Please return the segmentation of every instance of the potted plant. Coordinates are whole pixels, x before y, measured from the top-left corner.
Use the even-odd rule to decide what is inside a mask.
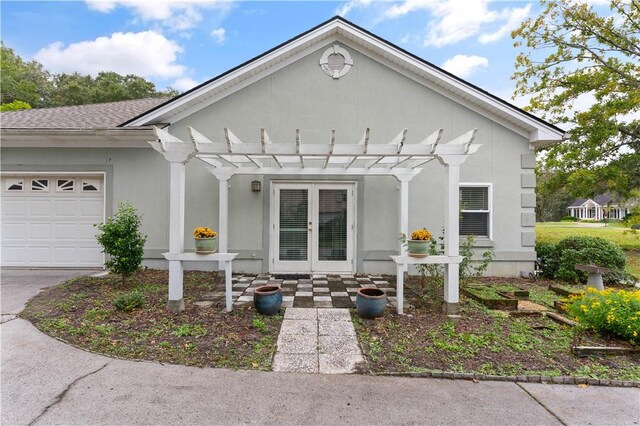
[[[383,315],[387,302],[387,297],[385,292],[380,289],[372,287],[359,288],[356,297],[356,307],[359,316],[363,318],[375,318],[380,317]]]
[[[198,227],[194,229],[193,234],[195,241],[195,249],[196,253],[201,254],[209,254],[217,252],[217,233],[210,228],[206,227]]]
[[[414,257],[424,257],[428,256],[428,251],[430,242],[432,235],[426,228],[423,228],[418,230],[413,231],[411,235],[411,239],[407,240],[408,255]]]
[[[281,288],[275,285],[265,285],[255,288],[253,295],[254,306],[259,313],[265,315],[274,315],[278,313],[280,309],[283,300]]]

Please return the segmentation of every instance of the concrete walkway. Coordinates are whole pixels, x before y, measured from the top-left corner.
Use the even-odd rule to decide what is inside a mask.
[[[53,424],[111,425],[116,424],[230,424],[247,423],[270,424],[511,424],[627,425],[640,424],[640,389],[489,382],[383,377],[242,371],[177,366],[119,360],[84,352],[42,334],[27,321],[14,319],[0,325],[0,377],[2,388],[0,395],[0,423],[4,425]],[[2,282],[3,299],[9,293]],[[27,275],[13,282],[30,281]]]
[[[348,309],[330,308],[287,308],[284,317],[277,344],[277,352],[274,357],[273,370],[279,372],[319,373],[330,374],[347,374],[355,371],[356,364],[364,360],[358,344],[354,327]]]

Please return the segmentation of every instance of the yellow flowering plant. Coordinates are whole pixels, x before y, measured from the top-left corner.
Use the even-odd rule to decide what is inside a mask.
[[[198,239],[205,238],[213,238],[217,237],[217,232],[213,231],[211,228],[205,227],[198,227],[194,229],[193,234],[194,238]]]
[[[412,240],[421,240],[426,241],[431,240],[432,235],[431,234],[426,228],[421,228],[423,229],[416,230],[412,232],[411,237]]]
[[[595,330],[599,332],[617,336],[626,340],[635,345],[640,345],[640,290],[631,291],[612,289],[599,290],[589,287],[586,292],[576,295],[570,296],[566,305],[567,311],[578,323],[581,328]]]

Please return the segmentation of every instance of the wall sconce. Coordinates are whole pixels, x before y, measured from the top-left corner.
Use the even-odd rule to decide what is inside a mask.
[[[255,180],[251,182],[251,191],[254,192],[260,192],[261,190],[261,181],[257,180]]]

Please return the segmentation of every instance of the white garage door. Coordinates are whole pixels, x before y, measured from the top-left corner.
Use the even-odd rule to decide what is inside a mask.
[[[2,237],[1,266],[36,267],[99,267],[103,265],[103,255],[95,237],[97,230],[93,225],[104,221],[104,182],[102,176],[64,176],[35,175],[31,176],[2,176]]]

